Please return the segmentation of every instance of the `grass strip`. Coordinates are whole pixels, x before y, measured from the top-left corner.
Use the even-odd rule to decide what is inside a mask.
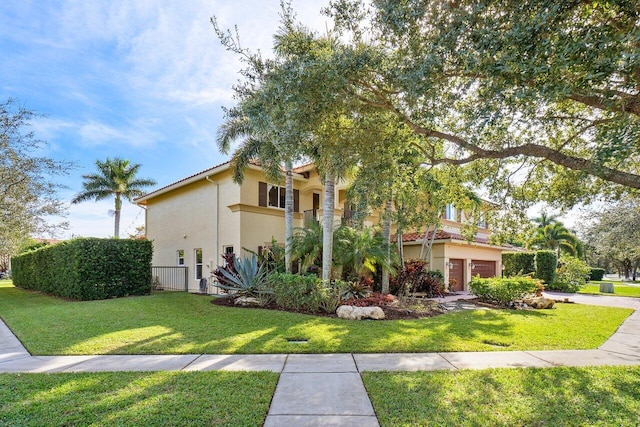
[[[334,353],[350,353],[524,350],[583,349],[598,348],[632,311],[627,309],[568,304],[557,304],[556,309],[532,311],[500,310],[480,310],[451,313],[431,318],[407,321],[351,321],[270,310],[222,307],[211,304],[211,297],[180,293],[158,293],[151,296],[80,302],[67,301],[10,287],[0,287],[0,316],[17,335],[31,353],[36,355],[133,354]],[[293,339],[309,341],[303,344],[289,342]]]
[[[0,426],[78,426],[101,425],[136,426],[168,426],[212,425],[221,426],[260,425],[264,422],[279,374],[264,372],[255,373],[237,372],[122,372],[116,373],[0,374]]]
[[[634,286],[622,284],[618,282],[607,282],[609,283],[613,283],[614,287],[614,293],[601,293],[599,289],[599,282],[592,282],[587,284],[579,289],[578,293],[583,294],[594,294],[599,295],[614,296],[633,297],[640,298],[640,286]]]
[[[362,376],[381,426],[478,426],[482,425],[501,426],[634,426],[640,425],[640,367],[600,367],[594,368],[499,369],[474,371],[469,370],[453,372],[444,371],[408,373],[366,372]]]

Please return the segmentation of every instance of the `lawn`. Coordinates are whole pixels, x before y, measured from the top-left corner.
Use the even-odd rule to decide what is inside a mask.
[[[598,348],[632,311],[628,309],[589,306],[574,304],[558,304],[556,309],[540,311],[484,310],[458,312],[426,319],[406,321],[353,321],[268,310],[231,308],[210,304],[211,297],[182,293],[157,293],[150,296],[83,302],[66,301],[6,285],[0,288],[0,316],[16,334],[31,353],[36,355],[109,354],[332,353],[473,351],[579,349]],[[309,340],[307,344],[290,343],[304,339]]]
[[[502,426],[636,426],[640,424],[640,367],[602,367],[592,368],[501,369],[451,372],[446,371],[405,373],[365,372],[362,376],[381,426],[477,426],[481,425]]]
[[[640,298],[640,286],[636,284],[636,286],[624,284],[620,282],[606,282],[609,283],[613,283],[614,287],[614,293],[599,293],[599,282],[589,282],[577,292],[583,294],[592,294],[613,296],[636,297]]]
[[[185,426],[198,425],[221,426],[259,426],[264,422],[278,378],[277,373],[201,372],[164,372],[142,373],[121,372],[115,373],[34,374],[0,374],[0,426],[68,426],[91,425],[146,426]]]

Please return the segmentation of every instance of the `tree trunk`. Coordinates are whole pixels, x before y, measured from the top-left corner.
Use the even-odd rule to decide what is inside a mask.
[[[401,268],[404,268],[404,254],[403,249],[402,232],[401,228],[398,228],[397,233],[397,244],[400,263]]]
[[[292,267],[291,262],[291,258],[293,234],[293,216],[294,204],[293,189],[292,162],[288,159],[285,163],[286,174],[285,187],[285,256],[286,272],[291,274]]]
[[[114,224],[114,238],[119,238],[119,231],[120,219],[121,209],[122,203],[120,195],[116,193],[115,200]]]
[[[334,176],[331,172],[327,172],[325,179],[324,194],[323,217],[322,221],[323,226],[322,280],[331,280],[333,240],[334,217],[335,195],[335,180]]]
[[[433,245],[436,235],[437,231],[437,227],[434,225],[432,233],[428,241],[428,245],[426,249],[426,252],[423,259],[427,262],[429,263],[429,268],[431,271],[430,257],[432,250]],[[423,239],[426,239],[428,232],[429,227],[427,227],[427,231],[425,233],[425,238]]]
[[[391,220],[392,200],[388,200],[386,203],[385,210],[386,215],[384,220],[382,232],[384,240],[386,247],[386,262],[388,266],[391,261],[391,255],[390,251],[391,245]],[[389,294],[389,269],[386,265],[382,271],[381,294]]]

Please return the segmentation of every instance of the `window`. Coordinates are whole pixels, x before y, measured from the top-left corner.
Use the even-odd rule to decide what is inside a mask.
[[[285,188],[277,186],[272,185],[268,185],[268,206],[280,208],[285,209],[285,201],[286,193]]]
[[[227,246],[223,246],[223,254],[227,255],[232,254],[234,254],[234,247],[231,245]],[[223,257],[223,262],[225,267],[227,264],[226,260]]]
[[[202,276],[203,270],[203,258],[202,249],[194,249],[195,261],[194,265],[195,269],[195,279],[198,280],[202,279],[203,275]]]
[[[452,204],[448,204],[446,207],[445,214],[445,219],[453,221],[457,221],[457,210]]]
[[[263,182],[259,182],[259,206],[268,207],[273,207],[281,209],[285,209],[286,188],[270,184]],[[294,212],[299,212],[299,190],[293,189]]]
[[[483,212],[479,214],[479,218],[477,224],[478,227],[483,228],[488,228],[487,219],[486,221],[485,213]]]
[[[184,250],[178,250],[177,253],[177,265],[182,266],[184,266],[185,265]]]

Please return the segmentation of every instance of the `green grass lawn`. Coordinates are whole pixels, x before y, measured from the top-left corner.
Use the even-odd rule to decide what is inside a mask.
[[[608,283],[613,283],[614,287],[614,293],[599,293],[599,282],[589,282],[577,292],[583,294],[592,294],[614,296],[636,297],[640,297],[640,286],[633,286],[621,283],[622,282],[605,282]]]
[[[499,369],[478,371],[393,373],[383,372],[378,373],[364,372],[362,376],[381,426],[575,426],[640,426],[640,367],[601,367],[593,368]]]
[[[190,426],[194,425],[223,426],[259,426],[264,422],[279,374],[264,372],[164,372],[142,373],[121,372],[115,373],[33,374],[0,374],[0,426],[70,426],[93,425],[144,426]]]
[[[414,352],[578,349],[596,348],[606,340],[632,310],[571,304],[558,304],[556,309],[540,311],[487,310],[457,312],[426,319],[406,321],[350,321],[269,310],[231,308],[212,305],[210,297],[181,293],[157,293],[150,296],[83,302],[67,301],[7,286],[0,287],[0,316],[21,340],[30,352],[37,355],[72,354],[119,354],[280,353]],[[288,339],[309,339],[307,344],[288,343]]]

